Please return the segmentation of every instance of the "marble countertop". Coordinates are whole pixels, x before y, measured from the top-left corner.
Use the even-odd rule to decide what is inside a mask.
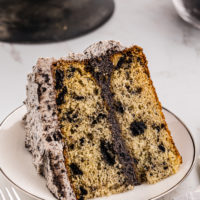
[[[148,60],[152,79],[162,105],[170,110],[183,120],[191,131],[197,146],[197,151],[199,154],[200,140],[200,51],[200,31],[194,28],[179,18],[171,1],[147,0],[136,1],[128,0],[124,1],[116,0],[116,8],[113,16],[108,22],[98,29],[81,37],[64,42],[38,45],[23,45],[3,43],[0,42],[0,120],[1,121],[13,110],[17,107],[20,106],[25,98],[26,75],[30,72],[38,57],[54,57],[58,58],[66,55],[70,52],[80,52],[85,49],[88,45],[100,40],[110,40],[108,39],[118,40],[125,45],[137,44],[143,48]],[[196,164],[191,173],[184,182],[179,185],[178,188],[161,199],[166,200],[170,200],[176,196],[195,189],[200,183],[200,177]],[[0,184],[9,184],[1,177]],[[20,193],[22,200],[29,198]]]

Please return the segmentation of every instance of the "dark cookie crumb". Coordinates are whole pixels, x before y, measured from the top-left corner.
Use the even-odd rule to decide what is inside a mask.
[[[76,70],[76,68],[72,66],[70,66],[71,72],[75,72]]]
[[[90,65],[86,65],[85,67],[85,71],[88,72],[93,73],[94,72],[94,68]]]
[[[81,169],[76,165],[78,164],[72,163],[69,165],[74,175],[83,175],[83,173]]]
[[[51,136],[47,136],[46,139],[47,142],[51,142],[52,140]]]
[[[94,89],[94,94],[97,95],[98,95],[98,91],[99,92],[97,88]]]
[[[63,86],[64,72],[61,70],[57,69],[55,74],[56,82],[55,89],[58,90],[56,89],[61,89]]]
[[[126,63],[130,64],[131,62],[132,64],[132,58],[128,58],[126,61]]]
[[[168,166],[164,166],[163,169],[166,170],[168,169]]]
[[[50,81],[49,76],[48,74],[42,74],[42,77],[46,78],[45,79],[45,83],[48,83]]]
[[[75,129],[73,128],[71,128],[70,131],[73,135],[75,133]]]
[[[133,92],[136,94],[140,94],[142,92],[142,88],[141,87],[137,87],[135,91]]]
[[[133,158],[134,163],[137,164],[138,164],[138,160],[135,158]]]
[[[143,171],[143,174],[142,172],[140,176],[141,182],[146,182],[146,175]]]
[[[141,93],[142,92],[142,88],[140,87],[138,87],[134,90],[133,91],[129,85],[124,86],[126,87],[127,91],[131,94],[135,94],[136,95]]]
[[[53,136],[54,140],[56,141],[60,141],[62,138],[62,136],[60,132],[58,131],[54,133]]]
[[[86,189],[82,186],[80,186],[80,189],[81,195],[87,195],[88,193]]]
[[[137,136],[143,134],[145,130],[146,128],[147,130],[147,127],[143,121],[135,121],[131,123],[130,128],[131,131],[133,136]]]
[[[61,114],[61,109],[59,108],[57,108],[59,114],[60,112]]]
[[[97,120],[95,118],[92,122],[93,125],[97,124]]]
[[[48,124],[47,127],[46,125],[44,129],[46,132],[49,128]]]
[[[122,57],[120,57],[119,61],[118,61],[116,69],[117,69],[121,68],[122,64],[126,61],[126,59],[123,55]]]
[[[160,132],[161,129],[165,128],[165,125],[163,123],[160,125],[153,124],[152,127],[154,129],[158,131],[156,132]]]
[[[110,142],[104,142],[106,141],[102,140],[100,142],[100,148],[103,158],[109,165],[113,166],[115,163],[115,153],[113,149],[112,144],[108,143]]]
[[[165,152],[165,148],[163,144],[161,144],[157,147],[163,152]]]
[[[103,119],[107,117],[107,115],[103,113],[99,113],[97,117],[97,119],[98,123],[101,119]]]
[[[44,86],[42,89],[42,92],[45,92],[47,90]]]
[[[114,106],[116,111],[123,114],[124,113],[124,109],[121,102],[120,101],[116,101],[118,102],[115,102]]]
[[[51,106],[49,105],[47,105],[48,110],[51,110]]]
[[[103,119],[107,117],[107,115],[103,113],[99,113],[97,117],[96,118],[95,120],[93,116],[93,119],[92,124],[94,125],[100,122],[102,118]]]
[[[65,85],[60,93],[59,93],[57,98],[56,99],[56,103],[57,105],[61,105],[61,104],[65,103],[65,99],[64,98],[66,93],[67,95],[67,88]]]
[[[165,128],[165,124],[162,123],[161,125],[161,129]]]
[[[54,168],[57,169],[59,169],[59,163],[58,162],[54,164]]]
[[[78,100],[83,100],[85,98],[83,96],[79,96],[75,94],[73,94],[72,97],[74,99],[80,101]]]
[[[126,88],[129,93],[131,92],[130,87],[129,85],[125,85]],[[128,73],[128,75],[129,75],[129,74]]]
[[[54,112],[53,111],[52,116],[55,116],[56,114],[56,112]]]
[[[66,115],[67,119],[70,123],[75,122],[77,122],[78,118],[78,113],[76,112],[77,113],[72,113],[75,111],[71,110],[67,112]]]
[[[87,137],[91,140],[93,140],[93,136],[90,132],[88,135],[87,133]]]
[[[38,96],[38,100],[40,103],[40,98],[42,94],[41,89],[41,84],[39,82],[38,84],[37,92]]]
[[[121,175],[121,172],[117,172],[118,175]]]
[[[126,79],[129,80],[130,79],[130,75],[129,72],[126,72]],[[125,85],[125,87],[126,87],[126,86]],[[130,86],[129,87],[130,89]]]
[[[73,150],[74,148],[74,144],[70,144],[69,147],[69,149]]]
[[[133,56],[131,51],[127,51],[126,53],[128,57],[132,58]]]
[[[152,127],[154,129],[158,131],[156,132],[160,132],[161,128],[159,125],[153,124]]]
[[[74,76],[74,72],[75,72],[77,68],[76,68],[72,66],[71,66],[67,69],[66,73],[67,71],[67,78],[70,78]]]
[[[137,62],[140,62],[141,60],[141,58],[139,57],[137,57]]]
[[[80,145],[83,146],[85,139],[83,136],[80,140]]]

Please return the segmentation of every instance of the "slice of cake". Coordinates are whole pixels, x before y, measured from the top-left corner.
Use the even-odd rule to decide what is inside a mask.
[[[163,113],[150,77],[146,59],[141,48],[136,46],[125,48],[115,41],[107,41],[94,44],[85,50],[84,54],[70,56],[59,60],[47,58],[40,58],[32,73],[28,75],[27,96],[26,105],[28,114],[24,117],[26,133],[25,145],[32,154],[37,171],[47,179],[47,185],[50,190],[58,199],[67,200],[84,200],[122,192],[132,189],[136,185],[143,183],[155,183],[177,172],[182,161],[181,157],[174,144],[167,126]]]

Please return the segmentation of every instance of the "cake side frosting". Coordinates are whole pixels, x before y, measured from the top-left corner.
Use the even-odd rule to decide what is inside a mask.
[[[63,153],[63,146],[62,137],[58,125],[56,111],[55,95],[53,85],[53,81],[51,73],[51,65],[56,59],[45,58],[40,58],[37,63],[37,64],[33,69],[33,73],[28,75],[27,98],[25,102],[27,109],[27,113],[24,118],[26,132],[25,145],[32,154],[33,156],[33,162],[37,170],[40,174],[44,175],[47,180],[47,186],[54,195],[58,198],[64,200],[75,200],[76,198],[70,184],[64,162]]]

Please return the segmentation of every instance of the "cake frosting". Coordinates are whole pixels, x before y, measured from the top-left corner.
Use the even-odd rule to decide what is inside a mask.
[[[36,168],[38,173],[44,175],[47,180],[47,186],[50,190],[57,198],[71,200],[76,200],[75,196],[69,181],[64,163],[63,152],[63,143],[61,139],[61,134],[58,125],[55,105],[55,94],[53,88],[53,82],[50,67],[52,63],[56,60],[52,58],[43,59],[45,58],[40,58],[37,63],[35,67],[33,67],[33,73],[28,75],[27,98],[25,103],[28,111],[30,111],[25,115],[24,119],[26,131],[25,145],[32,154],[33,156],[33,162]]]

